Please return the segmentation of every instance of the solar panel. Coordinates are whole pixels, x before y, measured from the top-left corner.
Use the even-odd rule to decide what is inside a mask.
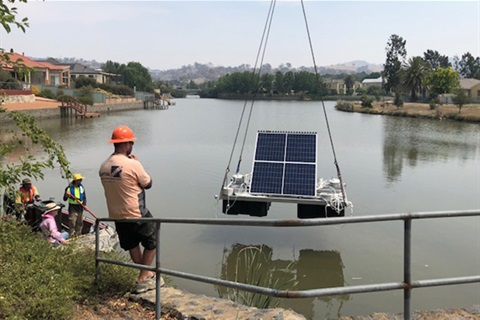
[[[315,186],[316,180],[316,152],[317,138],[316,133],[309,132],[261,131],[257,133],[257,142],[255,152],[251,183],[250,188],[250,193],[254,194],[275,195],[302,196],[316,196]]]

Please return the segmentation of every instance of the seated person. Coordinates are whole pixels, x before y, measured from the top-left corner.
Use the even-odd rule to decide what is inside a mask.
[[[41,201],[41,198],[35,186],[33,186],[31,181],[28,177],[22,180],[22,184],[17,193],[15,201],[15,205],[17,213],[16,214],[18,219],[21,219],[23,215],[31,212],[26,212],[32,210],[27,210],[27,206],[35,201]],[[24,218],[28,220],[29,216]]]
[[[43,220],[40,224],[40,229],[43,233],[47,237],[49,242],[56,246],[62,244],[66,244],[65,242],[68,237],[68,232],[59,232],[56,224],[55,217],[58,214],[61,207],[52,202],[45,205],[46,211],[42,215]]]

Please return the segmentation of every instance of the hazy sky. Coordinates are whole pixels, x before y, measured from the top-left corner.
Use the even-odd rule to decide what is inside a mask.
[[[243,64],[254,64],[271,1],[43,1],[30,1],[26,4],[16,3],[20,17],[29,17],[30,27],[25,34],[16,29],[9,34],[1,30],[0,47],[34,57],[73,57],[102,62],[109,60],[122,63],[136,61],[148,68],[165,70],[195,63],[211,63],[215,66],[237,66]],[[421,55],[429,48],[451,57],[469,52],[476,57],[480,56],[480,0],[456,1],[304,1],[317,66],[324,66],[356,60],[364,60],[371,63],[385,63],[385,48],[390,35],[397,34],[405,39],[408,57]],[[290,63],[295,67],[313,65],[300,1],[277,1],[264,63],[270,63],[274,68],[283,63]]]

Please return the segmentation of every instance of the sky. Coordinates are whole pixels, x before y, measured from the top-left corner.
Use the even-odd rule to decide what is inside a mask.
[[[145,1],[30,1],[26,3],[15,3],[20,18],[28,17],[31,26],[23,34],[18,28],[7,34],[2,28],[0,32],[0,48],[38,58],[80,58],[105,62],[109,60],[120,63],[137,62],[150,69],[167,70],[197,63],[219,66],[238,66],[246,63],[254,67],[271,1]],[[429,49],[451,57],[469,52],[476,57],[480,56],[480,0],[461,1],[312,1],[305,0],[304,4],[316,65],[326,66],[358,60],[382,65],[385,61],[387,41],[393,33],[406,40],[407,58],[420,55]],[[293,67],[314,66],[305,26],[301,1],[279,0],[276,4],[263,63],[270,63],[274,68],[289,62]]]

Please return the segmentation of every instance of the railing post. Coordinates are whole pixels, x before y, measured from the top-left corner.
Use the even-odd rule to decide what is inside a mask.
[[[156,231],[156,266],[155,264],[156,270],[155,269],[156,275],[156,306],[155,317],[157,320],[161,318],[161,293],[160,295],[161,289],[161,274],[159,270],[160,268],[160,228],[161,224],[160,221],[156,221],[155,224],[156,228],[155,233]]]
[[[99,255],[99,221],[97,218],[95,221],[95,284],[98,284],[99,278],[99,263],[98,259]]]
[[[411,284],[411,229],[412,221],[410,217],[406,217],[404,221],[404,286],[405,284],[404,291],[404,320],[410,320]]]

